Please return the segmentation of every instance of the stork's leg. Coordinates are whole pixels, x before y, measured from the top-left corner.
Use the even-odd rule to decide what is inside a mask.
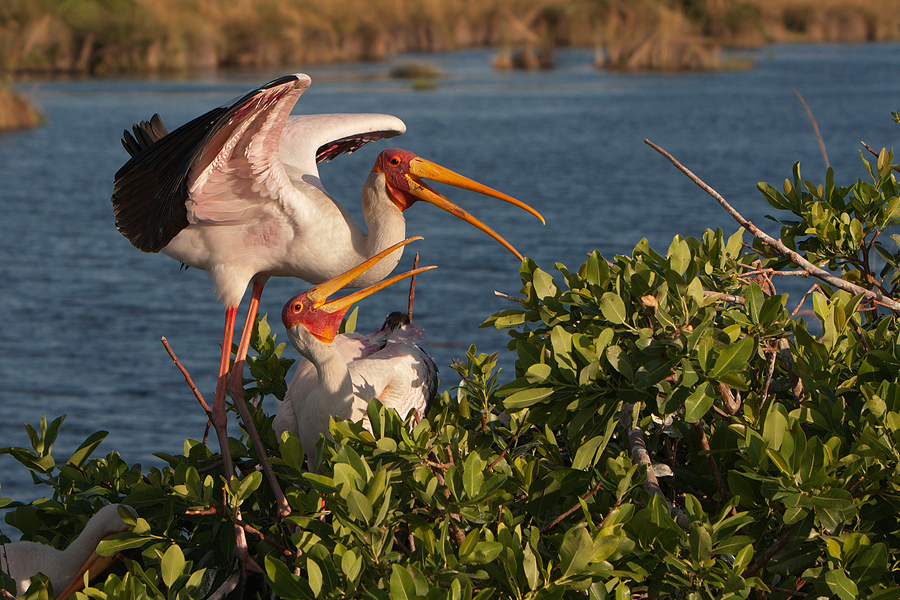
[[[249,346],[253,327],[258,311],[259,301],[267,278],[261,279],[254,278],[252,292],[245,323],[230,377],[228,387],[255,450],[260,460],[264,474],[275,496],[277,507],[277,518],[282,519],[291,513],[290,508],[269,464],[268,458],[245,401],[242,379],[242,375]]]
[[[235,321],[237,312],[237,306],[226,308],[226,319],[223,337],[221,357],[211,421],[216,432],[223,461],[226,482],[230,482],[234,474],[233,466],[227,432],[227,419],[225,397]],[[235,554],[244,569],[249,564],[254,564],[250,558],[244,530],[240,525],[235,524],[234,528],[236,540]],[[240,521],[240,513],[238,508],[234,518]]]

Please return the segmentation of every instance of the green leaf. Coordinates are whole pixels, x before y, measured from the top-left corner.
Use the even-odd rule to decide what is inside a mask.
[[[859,598],[857,585],[845,575],[842,571],[833,570],[825,573],[825,580],[832,592],[843,600],[856,600]]]
[[[476,452],[472,452],[466,459],[463,468],[463,485],[469,499],[477,498],[480,493],[484,479],[484,471],[485,464]]]
[[[709,373],[709,377],[716,378],[724,374],[737,370],[747,365],[756,348],[756,340],[752,337],[745,337],[738,342],[729,345],[724,349],[719,354],[712,369]]]
[[[170,588],[185,571],[186,562],[181,548],[176,544],[172,544],[164,554],[161,560],[160,571],[161,576],[165,585]]]
[[[610,322],[618,324],[625,324],[627,315],[625,305],[622,299],[616,294],[612,292],[605,292],[601,298],[600,305],[600,309],[603,316]]]
[[[563,542],[560,548],[560,564],[561,572],[563,577],[568,577],[584,571],[590,560],[593,547],[593,541],[584,526],[579,526],[567,531],[564,537]]]
[[[322,590],[323,578],[322,571],[318,564],[311,557],[307,557],[306,563],[307,569],[307,577],[309,585],[315,597],[319,596]]]
[[[503,400],[503,405],[506,410],[511,411],[517,411],[534,405],[553,394],[556,389],[552,388],[537,387],[523,390],[512,394]]]
[[[402,566],[395,563],[391,565],[392,571],[390,578],[390,596],[391,600],[411,600],[417,596],[416,584],[411,572]]]
[[[714,388],[710,383],[706,382],[697,387],[693,393],[685,400],[685,411],[684,420],[689,423],[694,423],[700,420],[708,411],[712,406],[714,402]]]
[[[351,514],[356,518],[366,523],[370,523],[373,515],[373,508],[367,497],[359,491],[351,489],[346,499],[348,508]]]
[[[67,464],[79,467],[83,465],[84,461],[89,457],[96,448],[107,436],[109,432],[103,431],[99,431],[90,435],[78,448],[72,455],[67,462]]]
[[[279,598],[298,599],[302,599],[306,600],[314,596],[312,590],[306,582],[294,576],[290,571],[285,563],[266,555],[264,558],[264,564],[268,583],[276,593]]]

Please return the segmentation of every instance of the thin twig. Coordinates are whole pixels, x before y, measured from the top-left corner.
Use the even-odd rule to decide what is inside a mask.
[[[769,391],[774,373],[774,368],[777,354],[774,348],[769,348],[765,351],[766,359],[766,370],[764,383],[760,395],[759,409],[761,414],[769,395]]]
[[[731,416],[736,415],[740,409],[741,403],[739,399],[735,397],[731,389],[724,383],[717,383],[717,390],[722,397],[723,401]]]
[[[550,530],[569,516],[578,510],[581,506],[581,502],[577,502],[569,509],[560,515],[541,529],[540,533],[545,533]],[[582,498],[585,501],[591,498],[600,488],[602,486],[603,480],[599,479],[595,486]]]
[[[737,275],[739,277],[747,277],[762,274],[770,276],[788,276],[808,278],[810,274],[807,270],[787,271],[780,271],[770,268],[763,268]],[[752,268],[752,265],[743,265],[748,268]]]
[[[688,517],[679,509],[671,504],[663,493],[659,485],[658,480],[652,468],[651,460],[647,451],[643,433],[640,428],[634,425],[634,404],[628,403],[623,403],[620,413],[620,425],[624,431],[628,440],[633,462],[645,467],[646,478],[644,484],[645,490],[652,495],[657,495],[662,499],[674,514],[676,522],[685,532],[689,527]]]
[[[859,142],[871,153],[875,156],[877,157],[880,155],[876,152],[863,141]],[[900,166],[896,165],[892,165],[892,169],[896,171],[900,172]]]
[[[803,401],[804,396],[802,380],[796,374],[794,370],[794,360],[790,350],[790,344],[787,338],[779,338],[778,343],[778,357],[788,374],[792,392],[795,401],[799,403]]]
[[[212,417],[211,410],[193,381],[191,377],[186,369],[179,360],[165,337],[161,337],[161,341],[170,357],[176,366],[180,371],[200,404],[205,411],[210,420]]]
[[[495,465],[505,456],[518,439],[523,427],[525,423],[525,419],[523,419],[518,427],[516,432],[510,441],[509,441],[504,449],[497,457],[487,468],[486,470],[492,470]]]
[[[705,454],[705,460],[708,468],[711,474],[720,497],[720,502],[725,503],[729,495],[728,490],[723,478],[712,453],[710,445],[702,424],[699,420],[693,424],[693,428],[697,437],[701,449]],[[732,516],[737,514],[736,508],[732,506]]]
[[[413,306],[415,294],[415,286],[416,276],[415,274],[410,277],[410,286],[408,300],[408,309],[407,316],[410,321],[412,321],[413,313]],[[414,259],[413,269],[414,271],[417,267],[419,259],[419,253],[417,252]]]
[[[238,586],[241,574],[239,571],[232,574],[213,594],[209,596],[208,600],[222,600],[232,592]]]
[[[494,290],[494,295],[507,300],[521,304],[524,304],[524,299],[513,296]]]
[[[826,167],[826,168],[830,168],[830,164],[824,142],[815,118],[814,117],[812,112],[805,100],[799,91],[794,87],[794,92],[800,101],[806,111],[814,130]]]
[[[822,292],[821,287],[816,282],[804,295],[796,307],[791,313],[791,317],[795,316],[800,310],[805,301],[809,294],[816,290]]]
[[[745,570],[742,574],[743,578],[753,577],[759,574],[759,573],[772,558],[775,554],[786,546],[792,529],[792,525],[787,525],[772,545],[760,554]]]
[[[717,300],[727,302],[729,302],[741,305],[745,305],[745,298],[741,296],[707,290],[704,290],[703,294],[708,297],[715,296]]]
[[[646,143],[663,156],[693,181],[697,185],[711,196],[743,227],[753,235],[780,255],[803,269],[809,271],[811,275],[833,286],[853,294],[864,294],[867,299],[873,299],[879,302],[896,313],[900,314],[900,303],[881,294],[849,282],[833,275],[827,271],[816,266],[795,251],[790,249],[779,239],[773,238],[754,225],[731,206],[722,196],[683,165],[665,150],[649,140],[645,138]]]

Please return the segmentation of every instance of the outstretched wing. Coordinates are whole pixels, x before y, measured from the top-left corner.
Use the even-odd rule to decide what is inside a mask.
[[[145,150],[158,140],[168,134],[168,130],[163,123],[159,114],[154,114],[150,121],[142,121],[138,124],[132,124],[133,134],[125,130],[123,133],[122,144],[126,151],[133,157]]]
[[[317,163],[331,160],[342,154],[348,154],[354,152],[366,143],[396,136],[405,132],[406,126],[402,120],[391,115],[381,114],[351,113],[353,114],[327,114],[295,115],[288,118],[281,140],[281,157],[286,166],[297,170],[298,175],[308,174],[318,177]]]
[[[208,112],[152,142],[152,133],[139,126],[135,132],[134,145],[125,141],[126,148],[137,152],[116,174],[112,201],[118,230],[136,247],[146,252],[158,252],[192,221],[203,219],[203,209],[207,208],[212,218],[221,213],[216,210],[216,193],[220,193],[228,176],[222,169],[234,169],[235,149],[246,150],[254,136],[261,135],[253,147],[269,154],[269,158],[258,165],[248,165],[248,170],[258,180],[247,183],[251,188],[260,184],[269,191],[289,183],[282,170],[268,168],[277,161],[277,150],[282,128],[297,99],[310,84],[309,76],[297,74],[276,79],[230,103]],[[204,197],[195,194],[208,184],[212,191]],[[254,152],[254,157],[244,157],[245,162],[259,157],[260,152]],[[232,210],[233,206],[223,206],[225,212]]]

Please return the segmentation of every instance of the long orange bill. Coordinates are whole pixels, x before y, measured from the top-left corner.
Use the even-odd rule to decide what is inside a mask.
[[[335,312],[341,309],[346,308],[364,298],[407,277],[437,268],[436,266],[421,267],[389,278],[341,298],[328,301],[328,297],[341,289],[377,263],[405,245],[413,241],[422,239],[422,236],[415,236],[397,243],[355,267],[315,287],[307,293],[307,297],[313,300],[315,308],[321,309],[329,312]]]
[[[89,581],[94,579],[105,571],[115,562],[119,559],[119,554],[108,556],[102,556],[94,552],[88,559],[69,583],[67,587],[61,592],[56,595],[56,600],[66,600],[76,592],[84,588],[86,574]]]
[[[532,207],[510,196],[467,178],[453,171],[420,157],[416,157],[410,161],[410,168],[406,176],[410,183],[410,192],[420,199],[430,203],[454,215],[484,232],[500,243],[521,260],[522,256],[514,247],[501,236],[481,221],[434,190],[419,178],[423,178],[479,193],[505,201],[530,213],[544,223],[546,223],[542,215]]]

